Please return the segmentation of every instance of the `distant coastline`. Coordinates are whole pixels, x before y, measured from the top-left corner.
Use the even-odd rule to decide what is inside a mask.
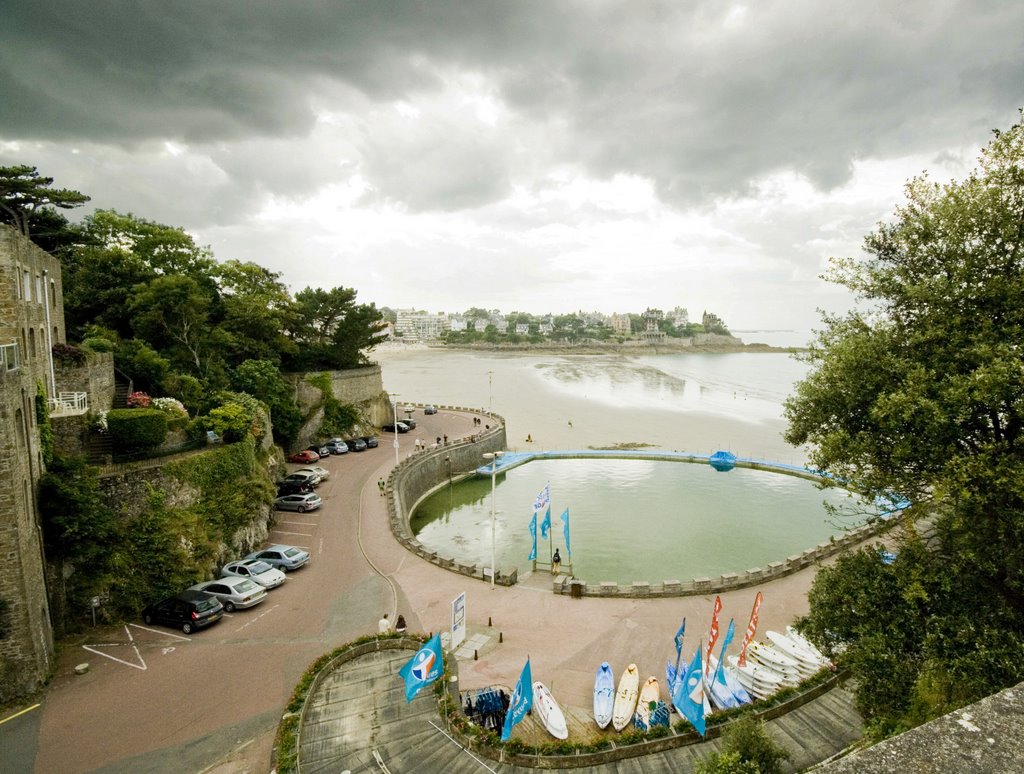
[[[604,342],[590,341],[575,344],[547,342],[536,344],[527,343],[505,344],[483,342],[468,344],[448,344],[441,342],[409,342],[389,341],[377,347],[396,350],[435,349],[453,351],[474,351],[502,353],[574,354],[578,355],[601,354],[639,354],[643,355],[745,353],[789,353],[805,351],[806,347],[777,346],[756,342],[747,344],[737,337],[727,336],[715,336],[698,344],[691,339],[667,340],[655,343],[638,341],[622,342]]]

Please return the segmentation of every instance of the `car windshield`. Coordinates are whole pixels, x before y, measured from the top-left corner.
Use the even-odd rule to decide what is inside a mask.
[[[272,569],[270,565],[265,562],[261,561],[257,561],[248,565],[250,570],[254,574],[261,574],[266,572]]]

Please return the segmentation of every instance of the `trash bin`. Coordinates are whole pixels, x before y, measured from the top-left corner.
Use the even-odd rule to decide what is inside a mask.
[[[571,598],[582,598],[583,594],[583,586],[584,584],[580,581],[572,581],[570,585],[570,594]]]

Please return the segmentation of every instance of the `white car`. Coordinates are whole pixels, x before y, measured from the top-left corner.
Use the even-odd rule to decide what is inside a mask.
[[[229,612],[254,606],[267,598],[267,590],[254,580],[250,578],[239,576],[231,576],[204,582],[191,586],[188,590],[205,592],[218,598],[223,605],[225,610]]]
[[[238,576],[251,579],[267,589],[275,588],[285,582],[286,578],[284,573],[267,563],[259,560],[243,559],[225,565],[220,572],[221,577]]]
[[[293,471],[291,475],[298,473],[308,473],[317,475],[321,481],[327,481],[330,475],[328,470],[319,466],[311,465],[300,468],[295,471]]]

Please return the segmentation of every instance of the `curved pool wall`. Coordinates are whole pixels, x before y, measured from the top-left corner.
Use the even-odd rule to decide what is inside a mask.
[[[498,427],[434,450],[423,451],[404,460],[393,470],[388,481],[388,505],[390,525],[395,538],[412,552],[442,568],[470,577],[491,581],[483,567],[463,563],[427,548],[415,538],[410,525],[410,516],[419,502],[438,489],[469,476],[492,476],[492,463],[480,464],[483,453],[504,451],[495,468],[500,473],[534,460],[553,459],[632,459],[710,464],[711,456],[673,451],[580,450],[526,452],[505,451],[505,423],[500,416],[491,414]],[[753,586],[794,573],[866,540],[886,527],[885,519],[881,519],[857,526],[836,537],[788,557],[740,572],[728,572],[715,577],[699,577],[688,579],[666,579],[660,582],[636,581],[629,584],[579,579],[566,575],[556,576],[552,582],[553,593],[592,597],[665,597],[701,595]],[[749,458],[735,458],[734,466],[795,476],[811,480],[820,480],[825,477],[805,467]],[[499,567],[495,582],[500,585],[514,585],[518,578],[518,567]],[[460,407],[440,407],[452,411],[482,412]]]

